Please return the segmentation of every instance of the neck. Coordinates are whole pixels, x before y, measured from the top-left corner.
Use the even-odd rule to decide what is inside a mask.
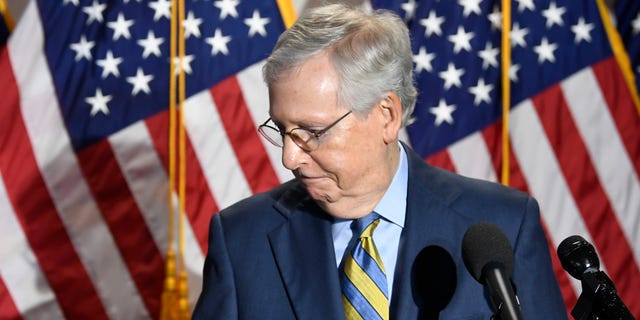
[[[373,211],[376,206],[384,196],[388,189],[398,169],[401,149],[398,142],[388,145],[388,150],[384,163],[378,168],[380,176],[379,183],[373,187],[371,191],[359,196],[350,197],[334,203],[318,203],[327,213],[337,218],[346,219],[356,219],[367,215]]]

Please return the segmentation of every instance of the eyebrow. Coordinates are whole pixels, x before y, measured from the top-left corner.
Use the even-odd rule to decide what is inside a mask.
[[[326,124],[311,124],[303,122],[299,122],[301,123],[294,123],[293,127],[291,129],[299,128],[304,129],[311,132],[315,132],[319,131],[323,129],[328,125]],[[286,131],[288,130],[283,130],[281,129],[285,126],[283,124],[272,117],[270,117],[272,122],[282,131]],[[318,127],[318,129],[313,129],[313,127]]]

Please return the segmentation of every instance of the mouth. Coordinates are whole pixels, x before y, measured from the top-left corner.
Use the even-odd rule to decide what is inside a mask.
[[[312,185],[317,183],[325,178],[326,177],[320,176],[309,176],[300,172],[294,172],[295,177],[302,185],[308,189]]]
[[[325,178],[324,176],[310,176],[299,172],[295,172],[294,175],[298,180],[303,181],[310,181],[317,180]]]

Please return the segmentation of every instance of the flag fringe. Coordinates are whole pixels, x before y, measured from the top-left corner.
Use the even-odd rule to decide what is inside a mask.
[[[187,275],[185,271],[184,254],[185,249],[184,232],[185,227],[184,222],[186,195],[186,139],[184,123],[185,79],[185,71],[183,67],[183,62],[185,54],[185,41],[183,24],[178,22],[184,21],[184,0],[173,1],[171,8],[170,53],[170,98],[169,104],[170,108],[169,127],[169,187],[167,200],[169,204],[168,217],[168,247],[165,276],[165,283],[162,295],[161,308],[161,320],[185,320],[190,318],[190,310],[188,298],[189,289]],[[175,238],[174,229],[174,221],[175,217],[173,196],[176,184],[176,125],[178,129],[178,140],[177,144],[178,154],[178,234],[178,255],[174,251]],[[179,74],[174,74],[177,69]],[[176,67],[176,55],[178,59]]]
[[[609,14],[609,9],[603,0],[596,0],[599,13],[615,57],[622,71],[624,79],[630,91],[632,99],[639,114],[640,114],[640,98],[638,93],[638,89],[635,84],[635,79],[630,60],[622,40],[618,32],[611,21]]]

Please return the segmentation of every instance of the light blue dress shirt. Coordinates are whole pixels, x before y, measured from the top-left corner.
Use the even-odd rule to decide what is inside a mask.
[[[404,227],[406,206],[408,179],[408,166],[407,157],[401,144],[399,144],[400,152],[400,158],[398,168],[389,187],[379,203],[375,207],[374,211],[383,217],[374,232],[373,239],[377,249],[382,259],[387,278],[389,301],[391,301],[393,284],[393,277],[395,269],[401,232]],[[350,227],[352,220],[342,219],[335,219],[332,226],[332,234],[337,266],[339,267],[347,249],[351,247],[355,242],[358,235],[354,235]]]

